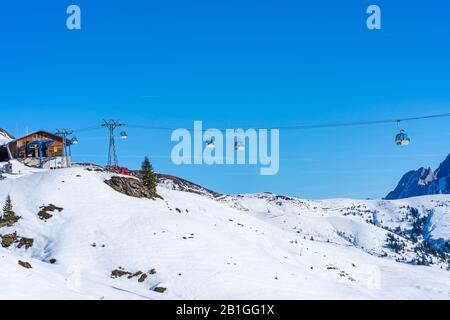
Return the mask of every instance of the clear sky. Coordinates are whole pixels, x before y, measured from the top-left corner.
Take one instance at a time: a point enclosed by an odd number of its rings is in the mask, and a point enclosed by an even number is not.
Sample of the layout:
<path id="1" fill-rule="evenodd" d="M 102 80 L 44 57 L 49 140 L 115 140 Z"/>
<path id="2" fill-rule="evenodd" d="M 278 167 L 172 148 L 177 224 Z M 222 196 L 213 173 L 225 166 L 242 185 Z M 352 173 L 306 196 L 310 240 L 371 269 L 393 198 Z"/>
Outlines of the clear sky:
<path id="1" fill-rule="evenodd" d="M 205 127 L 271 127 L 332 122 L 382 119 L 450 112 L 450 5 L 448 1 L 322 0 L 313 1 L 257 0 L 176 0 L 71 0 L 30 0 L 26 1 L 0 1 L 0 126 L 17 135 L 37 129 L 82 128 L 100 124 L 102 118 L 117 118 L 128 124 L 179 127 L 192 127 L 194 120 L 203 120 Z M 308 198 L 349 197 L 360 198 L 386 196 L 406 171 L 423 166 L 436 167 L 450 151 L 450 118 L 404 123 L 413 141 L 409 148 L 399 149 L 392 143 L 397 130 L 394 124 L 360 127 L 281 132 L 280 173 L 274 176 L 260 176 L 257 166 L 175 166 L 170 161 L 171 142 L 169 133 L 128 128 L 129 139 L 117 143 L 120 164 L 134 168 L 138 167 L 144 155 L 149 155 L 157 171 L 177 175 L 221 192 L 236 193 L 268 191 Z M 100 129 L 78 133 L 80 144 L 74 148 L 75 160 L 105 164 L 107 159 L 107 131 Z M 80 5 L 82 12 L 82 31 L 69 31 L 66 27 L 66 8 L 71 4 Z M 366 9 L 372 3 L 382 8 L 382 31 L 369 31 L 366 27 Z"/>

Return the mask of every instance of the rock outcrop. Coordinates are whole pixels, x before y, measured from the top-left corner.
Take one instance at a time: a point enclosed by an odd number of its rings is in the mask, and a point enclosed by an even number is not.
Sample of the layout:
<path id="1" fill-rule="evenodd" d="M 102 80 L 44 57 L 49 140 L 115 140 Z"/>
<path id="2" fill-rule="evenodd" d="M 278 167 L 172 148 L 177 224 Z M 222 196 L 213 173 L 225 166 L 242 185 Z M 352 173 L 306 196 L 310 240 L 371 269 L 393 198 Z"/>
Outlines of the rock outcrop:
<path id="1" fill-rule="evenodd" d="M 145 198 L 154 199 L 148 190 L 147 190 L 139 179 L 133 177 L 113 176 L 112 175 L 111 179 L 105 181 L 106 184 L 118 192 L 119 192 L 128 196 L 139 198 Z"/>

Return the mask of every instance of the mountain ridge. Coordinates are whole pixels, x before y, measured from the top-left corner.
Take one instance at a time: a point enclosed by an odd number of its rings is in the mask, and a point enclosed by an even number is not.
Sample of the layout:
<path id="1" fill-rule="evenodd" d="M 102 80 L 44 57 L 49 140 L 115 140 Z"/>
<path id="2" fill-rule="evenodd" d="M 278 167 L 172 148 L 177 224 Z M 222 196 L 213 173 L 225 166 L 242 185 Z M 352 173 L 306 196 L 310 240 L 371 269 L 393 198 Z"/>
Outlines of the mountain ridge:
<path id="1" fill-rule="evenodd" d="M 434 172 L 429 166 L 428 168 L 422 167 L 417 170 L 412 170 L 406 173 L 400 180 L 396 188 L 385 197 L 386 200 L 392 200 L 401 199 L 419 196 L 438 194 L 450 194 L 450 153 L 445 160 L 440 165 Z"/>

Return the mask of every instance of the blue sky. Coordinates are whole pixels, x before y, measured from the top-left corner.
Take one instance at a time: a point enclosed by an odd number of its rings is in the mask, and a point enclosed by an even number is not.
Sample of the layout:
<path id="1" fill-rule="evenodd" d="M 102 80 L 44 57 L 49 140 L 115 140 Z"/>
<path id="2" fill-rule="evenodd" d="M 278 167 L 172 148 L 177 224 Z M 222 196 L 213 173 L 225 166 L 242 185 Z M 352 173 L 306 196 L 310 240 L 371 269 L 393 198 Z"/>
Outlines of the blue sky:
<path id="1" fill-rule="evenodd" d="M 0 5 L 0 126 L 17 135 L 36 129 L 82 128 L 100 124 L 102 118 L 118 118 L 129 124 L 177 127 L 192 127 L 193 120 L 202 120 L 205 127 L 271 127 L 344 121 L 369 120 L 450 112 L 450 4 L 440 0 L 431 0 L 426 3 L 414 1 L 355 0 L 284 1 L 138 0 L 116 1 L 74 0 L 70 1 L 30 0 L 16 3 L 2 1 Z M 234 193 L 268 191 L 308 198 L 353 197 L 357 198 L 382 197 L 394 187 L 404 172 L 422 166 L 437 166 L 449 152 L 450 118 L 404 123 L 413 140 L 411 147 L 400 149 L 392 143 L 397 128 L 394 124 L 360 127 L 281 132 L 280 173 L 275 176 L 260 176 L 258 166 L 174 166 L 170 159 L 170 133 L 128 128 L 129 140 L 118 142 L 119 161 L 124 166 L 138 167 L 144 155 L 149 155 L 157 171 L 181 176 L 221 192 Z M 74 149 L 75 160 L 105 163 L 107 158 L 107 135 L 104 128 L 77 134 L 81 143 Z M 370 31 L 365 27 L 366 9 L 372 2 L 382 8 L 382 31 Z M 66 9 L 69 4 L 78 4 L 82 11 L 82 31 L 68 31 L 65 25 Z"/>

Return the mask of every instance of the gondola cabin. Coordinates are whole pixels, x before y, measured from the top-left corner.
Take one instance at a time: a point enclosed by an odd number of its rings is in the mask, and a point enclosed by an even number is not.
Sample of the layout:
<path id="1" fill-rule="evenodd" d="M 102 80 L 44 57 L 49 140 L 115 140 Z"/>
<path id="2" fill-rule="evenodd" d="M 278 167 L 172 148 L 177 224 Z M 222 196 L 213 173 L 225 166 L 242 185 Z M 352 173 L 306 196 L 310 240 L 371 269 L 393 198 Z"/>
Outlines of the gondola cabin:
<path id="1" fill-rule="evenodd" d="M 403 130 L 401 130 L 399 134 L 397 134 L 395 138 L 395 142 L 397 146 L 401 146 L 402 147 L 407 146 L 409 145 L 411 141 L 409 137 L 405 131 Z"/>

